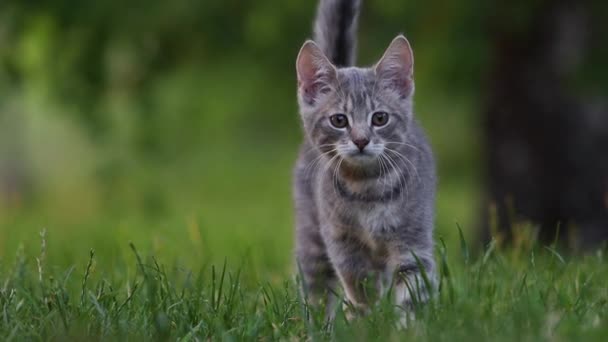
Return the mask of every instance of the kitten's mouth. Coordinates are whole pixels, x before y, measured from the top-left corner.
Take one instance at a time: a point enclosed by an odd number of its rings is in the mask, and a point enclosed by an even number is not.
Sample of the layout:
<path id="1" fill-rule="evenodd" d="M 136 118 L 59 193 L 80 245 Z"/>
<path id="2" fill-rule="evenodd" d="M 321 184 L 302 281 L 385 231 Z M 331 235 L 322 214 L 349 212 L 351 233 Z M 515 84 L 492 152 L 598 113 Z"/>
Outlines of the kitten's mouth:
<path id="1" fill-rule="evenodd" d="M 353 156 L 358 157 L 371 157 L 375 156 L 375 154 L 366 150 L 362 150 L 364 151 L 359 151 L 352 153 Z"/>
<path id="2" fill-rule="evenodd" d="M 368 146 L 362 150 L 353 146 L 350 146 L 346 148 L 339 148 L 338 152 L 341 157 L 350 164 L 355 165 L 364 166 L 369 165 L 376 164 L 382 153 L 383 149 L 381 146 Z"/>
<path id="3" fill-rule="evenodd" d="M 348 155 L 344 157 L 352 162 L 359 163 L 363 163 L 363 164 L 375 161 L 377 158 L 377 154 L 373 153 L 374 152 L 363 150 L 365 151 L 359 151 L 348 153 Z"/>

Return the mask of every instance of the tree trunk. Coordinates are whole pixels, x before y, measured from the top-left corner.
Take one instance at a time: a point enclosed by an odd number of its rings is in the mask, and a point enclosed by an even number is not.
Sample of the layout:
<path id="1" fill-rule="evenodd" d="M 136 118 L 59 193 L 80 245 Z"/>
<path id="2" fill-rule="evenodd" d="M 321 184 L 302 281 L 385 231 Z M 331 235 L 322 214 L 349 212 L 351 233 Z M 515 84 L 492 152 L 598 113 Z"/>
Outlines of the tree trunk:
<path id="1" fill-rule="evenodd" d="M 485 219 L 484 239 L 488 241 L 492 225 L 505 240 L 513 240 L 526 221 L 537 227 L 541 243 L 550 243 L 556 237 L 558 228 L 561 241 L 571 247 L 592 248 L 608 238 L 608 107 L 605 88 L 594 96 L 593 86 L 585 81 L 584 73 L 595 55 L 605 52 L 606 37 L 601 16 L 594 12 L 597 2 L 539 1 L 527 6 L 522 0 L 496 6 L 496 11 L 501 11 L 491 25 L 492 57 L 484 114 L 488 199 Z"/>

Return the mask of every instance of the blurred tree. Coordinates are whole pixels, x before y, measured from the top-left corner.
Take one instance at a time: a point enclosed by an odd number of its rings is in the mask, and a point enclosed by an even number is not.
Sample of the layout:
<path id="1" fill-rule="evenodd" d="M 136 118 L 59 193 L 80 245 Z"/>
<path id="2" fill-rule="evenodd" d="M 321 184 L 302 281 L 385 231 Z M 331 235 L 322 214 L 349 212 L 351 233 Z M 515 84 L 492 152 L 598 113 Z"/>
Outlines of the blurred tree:
<path id="1" fill-rule="evenodd" d="M 562 241 L 584 248 L 595 246 L 608 238 L 608 99 L 606 89 L 607 32 L 604 15 L 608 12 L 604 1 L 581 1 L 540 0 L 532 1 L 496 2 L 489 26 L 493 51 L 493 59 L 488 81 L 484 118 L 487 160 L 488 191 L 491 202 L 485 236 L 487 241 L 493 223 L 506 239 L 512 239 L 524 221 L 531 221 L 540 226 L 539 237 L 543 243 L 550 243 L 556 236 L 559 225 Z"/>
<path id="2" fill-rule="evenodd" d="M 63 186 L 61 169 L 90 155 L 90 170 L 81 173 L 95 176 L 109 196 L 134 183 L 132 170 L 171 167 L 182 170 L 181 163 L 230 144 L 251 146 L 258 144 L 298 143 L 293 62 L 301 43 L 309 34 L 316 1 L 294 0 L 279 3 L 275 0 L 140 1 L 44 0 L 34 1 L 0 0 L 0 194 L 35 193 L 51 172 L 45 167 L 34 173 L 35 166 L 65 155 L 65 166 L 55 163 L 59 186 Z M 477 158 L 473 147 L 478 119 L 469 108 L 478 101 L 477 85 L 492 55 L 484 112 L 487 159 L 488 193 L 496 209 L 497 226 L 508 237 L 513 226 L 526 219 L 541 223 L 541 239 L 552 240 L 558 221 L 564 228 L 579 227 L 584 246 L 606 236 L 607 142 L 606 82 L 608 75 L 605 15 L 607 1 L 527 0 L 485 2 L 452 0 L 419 2 L 398 0 L 364 1 L 360 39 L 360 64 L 372 64 L 397 32 L 405 32 L 416 50 L 419 114 L 433 139 L 443 172 L 441 189 L 458 193 L 472 191 Z M 146 200 L 150 208 L 159 206 L 151 194 Z M 463 214 L 459 207 L 446 215 L 451 217 Z M 465 189 L 449 189 L 456 182 Z M 87 145 L 78 155 L 75 146 Z M 481 30 L 484 19 L 488 30 Z M 148 184 L 157 182 L 151 175 Z"/>

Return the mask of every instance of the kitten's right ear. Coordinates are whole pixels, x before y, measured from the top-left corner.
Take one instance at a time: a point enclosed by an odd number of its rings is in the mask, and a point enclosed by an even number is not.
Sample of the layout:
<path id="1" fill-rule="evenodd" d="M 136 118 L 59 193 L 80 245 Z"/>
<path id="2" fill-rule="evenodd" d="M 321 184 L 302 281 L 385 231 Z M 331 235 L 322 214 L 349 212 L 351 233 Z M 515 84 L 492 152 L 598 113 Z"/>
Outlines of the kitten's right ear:
<path id="1" fill-rule="evenodd" d="M 333 89 L 333 85 L 336 77 L 336 69 L 320 49 L 317 44 L 308 39 L 303 45 L 297 57 L 296 66 L 298 82 L 298 92 L 301 100 L 306 104 L 310 106 L 317 104 L 320 97 Z"/>

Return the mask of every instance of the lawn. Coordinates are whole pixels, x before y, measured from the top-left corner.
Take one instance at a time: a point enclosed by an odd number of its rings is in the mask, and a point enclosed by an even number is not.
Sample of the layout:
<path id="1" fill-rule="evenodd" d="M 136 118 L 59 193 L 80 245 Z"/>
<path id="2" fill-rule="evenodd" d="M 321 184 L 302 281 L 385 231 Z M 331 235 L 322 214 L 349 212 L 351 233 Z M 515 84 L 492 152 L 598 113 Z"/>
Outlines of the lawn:
<path id="1" fill-rule="evenodd" d="M 295 339 L 380 340 L 403 340 L 408 339 L 453 341 L 464 340 L 586 340 L 603 340 L 608 333 L 606 318 L 608 311 L 608 273 L 603 252 L 576 257 L 564 257 L 551 247 L 533 246 L 503 249 L 495 241 L 475 257 L 462 237 L 456 249 L 447 249 L 442 239 L 438 239 L 437 256 L 441 271 L 440 289 L 428 304 L 416 306 L 416 317 L 404 331 L 396 328 L 397 317 L 388 299 L 379 303 L 368 316 L 348 322 L 339 308 L 333 328 L 326 327 L 317 310 L 308 307 L 298 291 L 298 277 L 282 271 L 256 270 L 248 256 L 216 264 L 203 264 L 191 270 L 176 262 L 167 262 L 160 251 L 158 255 L 139 250 L 137 241 L 124 242 L 124 255 L 115 256 L 110 264 L 92 250 L 66 264 L 53 264 L 48 257 L 49 252 L 61 248 L 47 230 L 38 235 L 38 254 L 31 255 L 20 249 L 12 260 L 4 258 L 0 289 L 0 340 L 181 340 L 291 340 Z M 273 249 L 272 244 L 260 242 L 256 249 Z"/>

